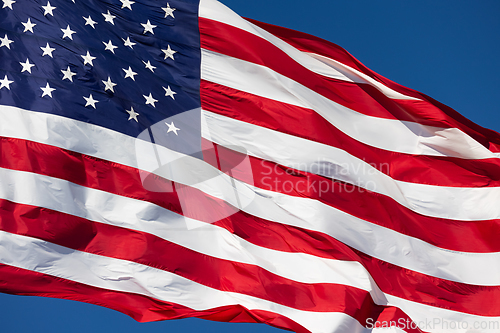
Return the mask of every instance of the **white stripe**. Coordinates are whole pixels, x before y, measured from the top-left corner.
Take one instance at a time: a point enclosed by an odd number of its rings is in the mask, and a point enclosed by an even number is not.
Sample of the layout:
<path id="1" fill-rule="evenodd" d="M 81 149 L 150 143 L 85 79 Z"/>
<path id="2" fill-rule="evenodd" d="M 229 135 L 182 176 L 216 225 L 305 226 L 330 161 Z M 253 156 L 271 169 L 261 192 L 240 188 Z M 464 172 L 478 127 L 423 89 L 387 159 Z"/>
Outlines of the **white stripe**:
<path id="1" fill-rule="evenodd" d="M 390 151 L 409 154 L 437 156 L 445 156 L 469 159 L 475 159 L 496 158 L 493 153 L 460 130 L 455 128 L 441 128 L 423 125 L 413 122 L 380 118 L 366 115 L 347 108 L 284 76 L 266 67 L 218 53 L 202 49 L 201 75 L 202 79 L 255 95 L 285 103 L 311 109 L 315 111 L 340 130 L 351 137 L 367 145 Z"/>
<path id="2" fill-rule="evenodd" d="M 452 251 L 434 246 L 421 240 L 417 239 L 360 219 L 315 200 L 306 198 L 291 196 L 255 188 L 257 193 L 256 200 L 243 210 L 253 215 L 284 224 L 321 232 L 329 235 L 345 244 L 371 256 L 392 264 L 427 275 L 457 282 L 476 285 L 495 286 L 500 286 L 500 253 L 472 253 Z M 263 197 L 268 200 L 258 200 Z"/>
<path id="3" fill-rule="evenodd" d="M 214 0 L 202 0 L 200 3 L 200 9 L 199 16 L 205 18 L 233 26 L 266 40 L 280 49 L 298 63 L 311 71 L 324 76 L 349 82 L 363 83 L 372 85 L 388 97 L 394 99 L 404 99 L 419 100 L 417 99 L 400 93 L 392 89 L 351 67 L 339 62 L 333 64 L 323 59 L 318 59 L 310 54 L 302 52 L 280 39 L 261 28 L 245 20 L 228 8 L 219 2 Z"/>
<path id="4" fill-rule="evenodd" d="M 420 99 L 413 97 L 405 95 L 394 90 L 377 81 L 371 77 L 357 70 L 334 59 L 323 56 L 318 54 L 308 52 L 304 53 L 313 58 L 317 60 L 331 68 L 335 69 L 343 74 L 348 77 L 355 82 L 362 83 L 366 83 L 371 85 L 376 88 L 381 92 L 388 97 L 392 99 L 415 100 L 420 102 Z M 329 76 L 319 72 L 317 73 L 325 76 Z M 308 67 L 308 69 L 313 70 L 312 68 Z"/>
<path id="5" fill-rule="evenodd" d="M 262 190 L 236 182 L 239 193 L 250 192 L 256 194 L 250 204 L 242 209 L 250 214 L 269 220 L 326 233 L 376 258 L 425 274 L 455 281 L 480 285 L 500 285 L 500 272 L 498 254 L 464 253 L 443 250 L 415 239 L 358 219 L 314 200 L 289 196 Z M 14 137 L 57 146 L 137 168 L 134 154 L 135 139 L 110 130 L 89 124 L 53 115 L 22 110 L 10 107 L 0 107 L 0 113 L 5 121 L 0 123 L 0 135 L 19 134 Z M 205 182 L 201 184 L 193 185 L 208 194 L 226 201 L 237 207 L 232 188 L 227 188 L 227 175 L 222 175 L 217 179 L 225 182 Z M 395 251 L 393 249 L 412 249 L 406 245 L 415 243 L 421 244 L 423 250 L 417 253 L 413 252 Z M 365 230 L 366 241 L 361 243 L 360 230 Z M 351 223 L 356 223 L 357 227 L 353 228 Z M 251 136 L 257 140 L 261 136 Z M 491 274 L 491 269 L 499 273 Z M 86 218 L 95 219 L 91 215 Z M 16 127 L 17 131 L 9 130 Z M 5 122 L 11 126 L 4 126 Z M 73 136 L 76 140 L 69 140 Z M 228 196 L 225 192 L 231 192 Z"/>
<path id="6" fill-rule="evenodd" d="M 339 264 L 332 271 L 328 270 L 328 276 L 314 270 L 306 262 L 312 258 L 307 255 L 294 256 L 253 246 L 233 235 L 217 229 L 216 233 L 222 232 L 220 249 L 211 249 L 212 240 L 217 239 L 216 234 L 205 239 L 211 240 L 209 244 L 193 240 L 190 235 L 207 234 L 214 227 L 209 225 L 193 230 L 193 226 L 196 222 L 150 203 L 80 186 L 60 179 L 31 173 L 0 168 L 0 198 L 19 203 L 39 206 L 95 221 L 147 232 L 202 253 L 225 259 L 258 265 L 279 275 L 301 282 L 326 282 L 347 284 L 369 291 L 375 290 L 364 277 L 361 281 L 355 282 L 343 279 L 343 275 L 333 273 L 349 271 L 354 276 L 364 276 L 349 264 L 341 264 L 337 261 L 326 261 L 316 266 L 324 268 Z M 254 188 L 258 195 L 244 210 L 252 215 L 286 224 L 323 232 L 363 252 L 390 263 L 429 275 L 454 281 L 480 285 L 500 285 L 500 253 L 464 253 L 444 250 L 419 240 L 362 220 L 314 200 L 290 196 Z M 301 263 L 306 268 L 311 269 L 310 274 L 297 275 L 297 271 L 288 269 Z M 179 226 L 179 233 L 172 232 L 175 228 Z M 254 253 L 246 257 L 241 253 Z M 193 233 L 182 232 L 190 229 Z M 257 260 L 254 255 L 263 259 Z M 375 300 L 381 297 L 374 295 Z"/>
<path id="7" fill-rule="evenodd" d="M 9 192 L 7 199 L 15 202 L 40 206 L 111 225 L 147 232 L 195 251 L 223 259 L 257 265 L 286 278 L 305 283 L 338 283 L 369 291 L 377 305 L 391 305 L 402 308 L 409 316 L 416 319 L 427 318 L 432 314 L 439 313 L 440 320 L 456 320 L 457 316 L 470 322 L 477 321 L 480 317 L 462 313 L 434 308 L 382 293 L 378 288 L 369 273 L 358 263 L 327 259 L 299 253 L 284 253 L 259 247 L 247 242 L 223 229 L 205 223 L 202 228 L 190 229 L 190 224 L 199 223 L 149 203 L 79 186 L 59 179 L 17 171 L 5 170 L 0 179 L 7 179 L 16 184 L 15 189 Z M 28 261 L 22 265 L 28 265 L 33 256 L 29 255 L 23 256 L 15 256 L 19 262 Z M 358 226 L 350 224 L 352 228 L 357 230 Z M 43 273 L 54 274 L 50 271 L 40 271 Z M 79 273 L 71 276 L 71 280 L 78 275 Z M 6 193 L 1 193 L 2 199 Z M 106 289 L 110 286 L 100 286 Z M 5 263 L 12 264 L 11 260 Z"/>
<path id="8" fill-rule="evenodd" d="M 33 238 L 7 233 L 0 230 L 0 263 L 73 281 L 91 286 L 115 291 L 139 294 L 163 301 L 176 303 L 200 311 L 224 306 L 240 304 L 250 310 L 263 310 L 283 315 L 295 321 L 313 332 L 323 333 L 332 332 L 369 332 L 351 317 L 342 313 L 329 313 L 311 312 L 298 310 L 257 298 L 242 294 L 221 291 L 207 287 L 171 273 L 136 263 L 73 250 Z"/>
<path id="9" fill-rule="evenodd" d="M 496 187 L 471 188 L 436 186 L 398 181 L 383 173 L 366 162 L 357 158 L 340 149 L 330 146 L 276 131 L 203 110 L 204 121 L 202 126 L 203 136 L 218 144 L 225 146 L 235 145 L 243 147 L 252 155 L 259 158 L 275 162 L 288 167 L 311 172 L 357 185 L 368 190 L 391 197 L 400 204 L 418 213 L 433 217 L 462 220 L 484 220 L 500 218 L 500 188 Z"/>

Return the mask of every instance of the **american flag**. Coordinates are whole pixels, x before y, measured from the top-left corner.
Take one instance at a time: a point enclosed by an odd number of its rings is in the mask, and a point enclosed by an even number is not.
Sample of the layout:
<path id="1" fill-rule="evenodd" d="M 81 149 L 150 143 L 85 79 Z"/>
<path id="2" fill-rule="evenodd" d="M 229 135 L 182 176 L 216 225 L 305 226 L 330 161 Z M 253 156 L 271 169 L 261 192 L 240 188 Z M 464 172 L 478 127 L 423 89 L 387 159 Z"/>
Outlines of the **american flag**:
<path id="1" fill-rule="evenodd" d="M 368 69 L 340 47 L 312 36 L 243 18 L 215 0 L 134 1 L 4 0 L 0 13 L 0 291 L 12 294 L 53 296 L 98 304 L 123 312 L 140 321 L 195 317 L 224 321 L 260 322 L 299 332 L 369 332 L 388 325 L 405 332 L 500 332 L 499 183 L 500 135 L 477 126 L 445 106 L 420 93 L 393 83 Z"/>

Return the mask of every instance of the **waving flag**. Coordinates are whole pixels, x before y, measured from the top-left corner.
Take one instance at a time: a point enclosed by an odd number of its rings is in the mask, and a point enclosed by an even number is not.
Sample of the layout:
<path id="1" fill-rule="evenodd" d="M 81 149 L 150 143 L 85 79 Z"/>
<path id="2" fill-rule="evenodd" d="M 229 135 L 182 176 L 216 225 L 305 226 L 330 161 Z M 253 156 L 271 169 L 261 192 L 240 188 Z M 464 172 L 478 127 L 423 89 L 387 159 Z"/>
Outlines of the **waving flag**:
<path id="1" fill-rule="evenodd" d="M 39 1 L 3 0 L 0 19 L 0 292 L 65 298 L 97 304 L 121 311 L 140 321 L 194 317 L 233 322 L 261 322 L 297 332 L 370 332 L 391 326 L 399 332 L 500 332 L 500 204 L 500 134 L 477 126 L 449 108 L 420 93 L 401 86 L 369 70 L 342 48 L 313 36 L 242 18 L 215 0 L 147 0 Z"/>

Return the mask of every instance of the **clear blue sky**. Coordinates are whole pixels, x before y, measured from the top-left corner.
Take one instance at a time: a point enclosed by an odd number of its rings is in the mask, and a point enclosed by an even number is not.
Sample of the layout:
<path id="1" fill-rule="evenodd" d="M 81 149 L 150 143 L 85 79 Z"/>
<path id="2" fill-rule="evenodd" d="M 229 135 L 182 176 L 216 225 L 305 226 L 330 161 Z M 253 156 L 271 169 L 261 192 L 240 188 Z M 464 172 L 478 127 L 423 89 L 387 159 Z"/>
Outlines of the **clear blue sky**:
<path id="1" fill-rule="evenodd" d="M 371 69 L 399 83 L 422 92 L 452 107 L 470 119 L 483 126 L 500 131 L 500 108 L 496 100 L 500 94 L 500 0 L 467 1 L 461 0 L 436 1 L 424 0 L 415 1 L 387 0 L 378 1 L 366 0 L 335 1 L 329 0 L 223 0 L 224 3 L 243 16 L 313 34 L 338 44 L 346 49 Z M 0 294 L 0 332 L 5 333 L 61 333 L 142 332 L 225 333 L 237 330 L 241 333 L 250 332 L 279 332 L 263 325 L 217 323 L 193 319 L 141 324 L 118 312 L 92 305 L 69 301 L 30 297 L 13 296 Z"/>

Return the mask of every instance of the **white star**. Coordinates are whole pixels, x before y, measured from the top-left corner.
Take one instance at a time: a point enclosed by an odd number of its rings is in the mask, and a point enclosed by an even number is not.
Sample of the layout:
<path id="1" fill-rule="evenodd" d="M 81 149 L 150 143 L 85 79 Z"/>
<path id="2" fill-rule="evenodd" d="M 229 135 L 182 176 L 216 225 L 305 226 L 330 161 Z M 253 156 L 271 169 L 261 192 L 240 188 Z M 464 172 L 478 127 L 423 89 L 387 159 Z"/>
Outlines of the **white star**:
<path id="1" fill-rule="evenodd" d="M 83 17 L 84 18 L 86 22 L 85 25 L 91 25 L 92 28 L 95 29 L 95 24 L 97 24 L 97 22 L 93 21 L 93 20 L 89 14 L 89 18 Z"/>
<path id="2" fill-rule="evenodd" d="M 14 82 L 14 81 L 9 80 L 7 76 L 8 75 L 5 75 L 3 80 L 0 80 L 0 88 L 1 90 L 4 86 L 5 87 L 9 90 L 10 90 L 10 84 Z"/>
<path id="3" fill-rule="evenodd" d="M 33 33 L 33 27 L 37 25 L 33 23 L 29 20 L 31 19 L 29 17 L 26 23 L 21 22 L 24 26 L 25 28 L 23 32 L 25 32 L 29 31 Z"/>
<path id="4" fill-rule="evenodd" d="M 89 97 L 87 97 L 83 96 L 83 97 L 86 101 L 86 103 L 85 107 L 89 106 L 89 105 L 93 107 L 95 110 L 96 108 L 95 104 L 99 102 L 99 101 L 93 99 L 93 97 L 91 93 Z"/>
<path id="5" fill-rule="evenodd" d="M 134 111 L 133 107 L 131 107 L 131 110 L 127 110 L 125 111 L 129 113 L 129 117 L 128 120 L 134 119 L 137 123 L 138 121 L 137 117 L 139 114 Z"/>
<path id="6" fill-rule="evenodd" d="M 151 65 L 150 61 L 149 61 L 146 63 L 145 61 L 141 61 L 145 64 L 145 67 L 153 72 L 155 71 L 153 70 L 157 68 L 156 67 Z"/>
<path id="7" fill-rule="evenodd" d="M 118 47 L 112 44 L 111 40 L 110 39 L 108 43 L 107 43 L 103 41 L 103 43 L 106 47 L 105 46 L 105 50 L 109 50 L 110 51 L 114 54 L 114 49 L 118 48 Z"/>
<path id="8" fill-rule="evenodd" d="M 50 47 L 48 42 L 47 41 L 46 47 L 40 47 L 43 51 L 42 57 L 43 56 L 48 55 L 52 58 L 53 58 L 52 53 L 52 52 L 56 50 L 57 49 L 53 48 Z"/>
<path id="9" fill-rule="evenodd" d="M 13 7 L 12 9 L 12 4 L 16 2 L 17 1 L 9 0 L 3 0 L 3 5 L 2 9 L 3 8 L 9 7 L 12 11 Z"/>
<path id="10" fill-rule="evenodd" d="M 47 95 L 52 98 L 52 91 L 55 91 L 56 89 L 50 87 L 49 83 L 47 83 L 45 87 L 40 87 L 40 88 L 43 92 L 43 93 L 41 97 L 43 97 Z"/>
<path id="11" fill-rule="evenodd" d="M 10 48 L 10 44 L 13 43 L 13 40 L 9 40 L 7 35 L 6 33 L 4 38 L 0 38 L 1 43 L 0 47 L 6 46 L 9 50 Z"/>
<path id="12" fill-rule="evenodd" d="M 113 25 L 114 25 L 114 21 L 113 21 L 116 16 L 111 15 L 109 11 L 108 9 L 107 14 L 102 13 L 102 14 L 105 18 L 106 23 L 107 22 L 109 22 Z"/>
<path id="13" fill-rule="evenodd" d="M 137 44 L 135 43 L 130 41 L 130 37 L 126 37 L 128 38 L 126 40 L 122 38 L 122 39 L 124 42 L 124 46 L 128 46 L 133 49 L 133 45 Z"/>
<path id="14" fill-rule="evenodd" d="M 108 80 L 106 81 L 102 80 L 103 84 L 104 82 L 105 87 L 105 91 L 110 90 L 114 93 L 114 86 L 118 85 L 114 83 L 113 83 L 108 75 Z"/>
<path id="15" fill-rule="evenodd" d="M 176 51 L 172 50 L 169 44 L 167 50 L 161 49 L 163 50 L 161 51 L 165 53 L 165 57 L 164 60 L 168 59 L 166 58 L 172 58 L 170 59 L 175 60 L 173 55 L 178 51 Z"/>
<path id="16" fill-rule="evenodd" d="M 27 58 L 25 63 L 21 62 L 19 62 L 22 66 L 23 67 L 21 71 L 21 72 L 28 71 L 31 75 L 31 68 L 36 65 L 30 63 L 28 58 Z"/>
<path id="17" fill-rule="evenodd" d="M 167 88 L 163 87 L 162 87 L 165 91 L 165 96 L 170 97 L 175 100 L 175 99 L 174 95 L 177 94 L 177 93 L 171 90 L 170 86 L 167 86 Z"/>
<path id="18" fill-rule="evenodd" d="M 174 132 L 176 136 L 177 135 L 178 135 L 177 131 L 181 130 L 180 129 L 176 127 L 175 126 L 173 122 L 171 124 L 165 123 L 168 127 L 167 135 L 170 132 Z"/>
<path id="19" fill-rule="evenodd" d="M 122 3 L 122 7 L 121 7 L 122 9 L 126 7 L 130 9 L 131 10 L 132 10 L 131 5 L 135 3 L 134 1 L 126 0 L 120 0 Z"/>
<path id="20" fill-rule="evenodd" d="M 146 34 L 146 32 L 151 32 L 151 34 L 154 34 L 153 29 L 157 27 L 156 25 L 152 25 L 148 19 L 146 24 L 142 23 L 140 24 L 144 27 L 144 31 L 143 34 Z"/>
<path id="21" fill-rule="evenodd" d="M 61 29 L 61 30 L 63 33 L 62 39 L 65 39 L 63 38 L 68 37 L 71 41 L 72 39 L 72 34 L 76 33 L 76 31 L 71 30 L 69 24 L 66 29 Z"/>
<path id="22" fill-rule="evenodd" d="M 132 70 L 130 66 L 129 67 L 128 69 L 121 69 L 126 73 L 124 78 L 131 78 L 134 82 L 135 80 L 134 76 L 138 74 Z"/>
<path id="23" fill-rule="evenodd" d="M 159 101 L 155 99 L 154 99 L 151 93 L 150 92 L 149 96 L 147 96 L 143 95 L 143 96 L 146 100 L 145 104 L 149 104 L 153 106 L 154 108 L 155 106 L 154 102 L 155 103 Z"/>
<path id="24" fill-rule="evenodd" d="M 66 70 L 61 70 L 64 76 L 63 76 L 62 80 L 68 79 L 69 80 L 72 82 L 73 82 L 72 77 L 77 74 L 71 71 L 69 65 Z"/>
<path id="25" fill-rule="evenodd" d="M 92 56 L 91 56 L 89 52 L 88 50 L 86 55 L 81 55 L 81 56 L 84 60 L 84 65 L 89 64 L 92 66 L 93 66 L 93 62 L 92 61 L 97 58 Z"/>
<path id="26" fill-rule="evenodd" d="M 43 9 L 44 7 L 44 15 L 45 17 L 48 13 L 49 14 L 53 16 L 53 12 L 52 11 L 57 8 L 51 6 L 49 1 L 48 1 L 46 6 L 42 6 Z"/>
<path id="27" fill-rule="evenodd" d="M 167 16 L 173 16 L 171 17 L 175 18 L 173 13 L 176 9 L 175 8 L 171 8 L 169 4 L 170 3 L 167 3 L 167 7 L 165 8 L 162 7 L 162 8 L 165 12 L 165 18 L 169 17 Z"/>

